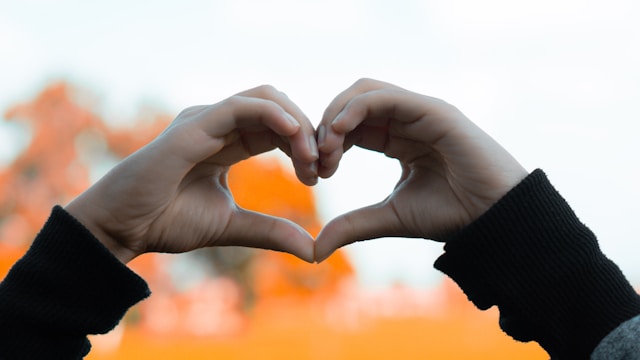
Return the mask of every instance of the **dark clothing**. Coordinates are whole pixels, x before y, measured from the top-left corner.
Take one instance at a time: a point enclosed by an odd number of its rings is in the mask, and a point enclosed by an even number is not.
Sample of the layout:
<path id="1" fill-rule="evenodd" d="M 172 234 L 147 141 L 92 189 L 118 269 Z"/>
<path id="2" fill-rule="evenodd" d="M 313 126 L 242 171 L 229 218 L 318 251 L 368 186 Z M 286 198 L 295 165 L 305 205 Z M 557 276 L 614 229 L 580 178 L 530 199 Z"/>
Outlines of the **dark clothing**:
<path id="1" fill-rule="evenodd" d="M 639 321 L 629 321 L 620 327 L 622 323 L 640 314 L 640 299 L 618 268 L 600 252 L 595 236 L 577 219 L 567 204 L 548 182 L 545 175 L 539 170 L 534 172 L 476 221 L 446 241 L 444 254 L 436 262 L 435 266 L 455 280 L 478 307 L 483 310 L 497 304 L 501 312 L 500 323 L 505 331 L 516 339 L 537 341 L 556 359 L 587 359 L 606 335 L 616 329 L 598 349 L 608 360 L 624 358 L 609 357 L 606 346 L 617 346 L 620 354 L 630 347 L 625 343 L 637 342 L 640 331 Z M 79 359 L 88 353 L 90 345 L 85 335 L 108 332 L 119 322 L 129 307 L 150 295 L 147 284 L 113 256 L 79 223 L 61 208 L 55 207 L 51 216 L 25 256 L 17 262 L 0 286 L 0 359 Z"/>
<path id="2" fill-rule="evenodd" d="M 90 350 L 87 334 L 105 333 L 113 329 L 131 306 L 148 296 L 150 292 L 145 282 L 117 259 L 78 222 L 60 207 L 56 207 L 29 250 L 13 267 L 0 286 L 0 359 L 30 359 L 82 359 Z"/>
<path id="3" fill-rule="evenodd" d="M 523 341 L 535 340 L 555 359 L 587 359 L 603 338 L 622 323 L 640 314 L 640 298 L 616 265 L 601 252 L 594 234 L 580 222 L 566 202 L 551 185 L 542 170 L 536 170 L 476 221 L 446 241 L 445 252 L 435 263 L 435 267 L 454 279 L 476 306 L 483 310 L 497 304 L 500 311 L 500 327 L 515 339 Z"/>

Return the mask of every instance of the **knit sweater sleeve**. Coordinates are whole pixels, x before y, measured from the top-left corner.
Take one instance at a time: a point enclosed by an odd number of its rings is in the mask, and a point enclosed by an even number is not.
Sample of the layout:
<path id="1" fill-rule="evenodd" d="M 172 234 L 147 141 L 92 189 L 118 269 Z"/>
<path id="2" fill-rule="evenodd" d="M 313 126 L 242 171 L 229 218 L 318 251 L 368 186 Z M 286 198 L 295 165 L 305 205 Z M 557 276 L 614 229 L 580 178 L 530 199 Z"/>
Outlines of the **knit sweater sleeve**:
<path id="1" fill-rule="evenodd" d="M 500 327 L 518 341 L 536 341 L 548 352 L 552 359 L 587 359 L 604 337 L 621 324 L 640 313 L 640 298 L 617 266 L 602 253 L 594 235 L 576 216 L 566 202 L 553 187 L 542 170 L 536 170 L 476 221 L 446 241 L 444 254 L 436 260 L 435 266 L 454 280 L 477 307 L 484 310 L 497 305 L 500 311 Z"/>
<path id="2" fill-rule="evenodd" d="M 27 252 L 12 268 L 0 285 L 0 359 L 42 359 L 46 358 L 79 359 L 89 353 L 90 345 L 86 335 L 104 333 L 114 328 L 130 307 L 150 294 L 147 284 L 117 259 L 82 225 L 60 207 L 55 207 L 50 217 Z"/>

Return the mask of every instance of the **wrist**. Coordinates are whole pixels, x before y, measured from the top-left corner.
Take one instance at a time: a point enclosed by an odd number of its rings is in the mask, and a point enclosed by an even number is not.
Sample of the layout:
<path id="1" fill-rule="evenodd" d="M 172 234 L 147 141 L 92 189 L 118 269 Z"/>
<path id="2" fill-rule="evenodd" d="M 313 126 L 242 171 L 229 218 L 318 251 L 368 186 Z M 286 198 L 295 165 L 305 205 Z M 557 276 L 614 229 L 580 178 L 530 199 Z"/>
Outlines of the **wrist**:
<path id="1" fill-rule="evenodd" d="M 116 239 L 110 235 L 100 224 L 99 217 L 93 214 L 91 210 L 90 211 L 91 206 L 86 206 L 79 197 L 63 208 L 81 224 L 115 257 L 124 264 L 125 264 L 135 258 L 138 254 L 132 250 L 124 246 Z"/>

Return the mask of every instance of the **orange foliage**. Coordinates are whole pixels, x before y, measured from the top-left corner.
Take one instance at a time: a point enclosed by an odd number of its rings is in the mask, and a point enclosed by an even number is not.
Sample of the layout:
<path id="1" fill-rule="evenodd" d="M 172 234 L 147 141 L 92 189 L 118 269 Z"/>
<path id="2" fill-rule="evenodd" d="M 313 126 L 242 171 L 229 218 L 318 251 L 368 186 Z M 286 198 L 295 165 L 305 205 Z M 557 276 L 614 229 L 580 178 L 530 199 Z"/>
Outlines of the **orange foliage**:
<path id="1" fill-rule="evenodd" d="M 31 230 L 26 234 L 19 233 L 20 239 L 15 238 L 16 232 L 4 233 L 2 238 L 17 242 L 29 242 L 46 219 L 53 205 L 67 203 L 90 185 L 90 162 L 96 159 L 83 159 L 83 154 L 92 152 L 90 141 L 80 141 L 84 135 L 95 142 L 106 141 L 110 146 L 109 151 L 117 157 L 122 157 L 143 145 L 155 136 L 168 122 L 166 116 L 150 121 L 138 121 L 139 126 L 126 130 L 108 128 L 101 118 L 75 101 L 75 91 L 65 83 L 58 83 L 47 88 L 31 102 L 14 106 L 6 112 L 5 116 L 8 120 L 21 122 L 30 130 L 31 138 L 29 145 L 7 168 L 0 171 L 0 217 L 3 221 L 2 227 L 4 232 L 8 228 L 25 225 Z M 12 219 L 19 219 L 20 225 L 13 225 L 16 221 Z"/>
<path id="2" fill-rule="evenodd" d="M 321 228 L 316 209 L 313 193 L 310 188 L 300 183 L 292 172 L 285 169 L 278 159 L 272 158 L 257 157 L 242 162 L 231 168 L 228 180 L 237 203 L 244 208 L 286 218 L 298 223 L 315 236 Z M 272 298 L 282 296 L 317 297 L 324 296 L 328 293 L 334 293 L 341 280 L 353 273 L 353 269 L 340 251 L 319 266 L 305 263 L 291 256 L 272 252 L 266 253 L 257 260 L 255 266 L 256 287 L 259 298 Z"/>
<path id="3" fill-rule="evenodd" d="M 30 239 L 47 217 L 53 204 L 65 202 L 88 186 L 88 174 L 85 168 L 78 164 L 74 138 L 84 130 L 101 126 L 100 121 L 93 115 L 70 100 L 66 85 L 59 84 L 50 87 L 41 93 L 32 103 L 19 105 L 9 110 L 5 115 L 6 119 L 22 121 L 28 125 L 32 134 L 32 140 L 29 147 L 0 175 L 0 202 L 2 206 L 2 218 L 10 215 L 26 222 L 31 230 Z"/>

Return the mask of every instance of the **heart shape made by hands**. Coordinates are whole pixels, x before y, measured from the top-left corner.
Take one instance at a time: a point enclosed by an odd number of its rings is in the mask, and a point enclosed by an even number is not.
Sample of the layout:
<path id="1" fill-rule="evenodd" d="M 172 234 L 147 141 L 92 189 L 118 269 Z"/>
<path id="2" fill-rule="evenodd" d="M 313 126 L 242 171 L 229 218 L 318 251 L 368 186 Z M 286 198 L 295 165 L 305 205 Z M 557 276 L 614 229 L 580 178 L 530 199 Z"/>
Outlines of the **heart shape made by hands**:
<path id="1" fill-rule="evenodd" d="M 195 106 L 182 112 L 162 135 L 119 164 L 102 179 L 70 204 L 66 208 L 100 238 L 123 263 L 145 252 L 184 252 L 203 247 L 232 245 L 264 248 L 288 252 L 308 261 L 321 262 L 339 247 L 358 241 L 386 237 L 411 237 L 441 240 L 478 217 L 528 174 L 510 154 L 454 107 L 440 100 L 414 93 L 383 82 L 363 79 L 340 94 L 329 104 L 316 130 L 289 97 L 270 87 L 254 88 L 212 106 Z M 320 178 L 329 178 L 335 173 L 344 153 L 354 146 L 379 153 L 399 161 L 402 171 L 399 181 L 383 201 L 339 215 L 322 227 L 315 240 L 299 225 L 289 220 L 258 212 L 245 210 L 238 206 L 229 189 L 227 175 L 231 166 L 255 155 L 279 148 L 290 155 L 298 180 L 310 186 Z M 362 183 L 366 187 L 369 174 L 363 174 Z"/>
<path id="2" fill-rule="evenodd" d="M 504 149 L 454 107 L 440 100 L 411 92 L 387 83 L 364 78 L 336 97 L 328 107 L 315 133 L 319 155 L 317 172 L 320 178 L 328 178 L 334 174 L 344 153 L 353 146 L 380 153 L 399 161 L 402 171 L 399 181 L 386 198 L 381 202 L 350 211 L 331 220 L 321 229 L 314 242 L 314 260 L 320 263 L 338 248 L 354 242 L 384 237 L 416 237 L 442 241 L 447 235 L 460 229 L 478 217 L 527 175 L 527 171 Z M 367 187 L 369 174 L 363 174 L 362 184 Z"/>

